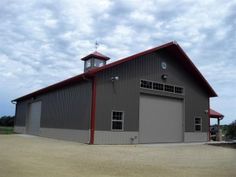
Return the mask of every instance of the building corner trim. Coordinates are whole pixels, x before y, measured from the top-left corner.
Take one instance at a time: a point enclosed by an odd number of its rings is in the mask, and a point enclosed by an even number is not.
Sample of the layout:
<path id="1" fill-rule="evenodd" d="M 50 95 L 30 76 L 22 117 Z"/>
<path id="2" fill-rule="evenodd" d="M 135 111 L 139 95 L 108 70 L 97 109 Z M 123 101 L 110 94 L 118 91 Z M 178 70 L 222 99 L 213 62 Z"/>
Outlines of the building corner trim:
<path id="1" fill-rule="evenodd" d="M 91 113 L 90 128 L 90 140 L 89 144 L 94 144 L 94 140 L 95 128 L 95 122 L 96 106 L 96 80 L 95 75 L 92 79 L 92 98 L 91 109 Z"/>
<path id="2" fill-rule="evenodd" d="M 212 140 L 211 139 L 211 134 L 210 129 L 211 131 L 210 118 L 210 96 L 208 99 L 208 141 Z"/>

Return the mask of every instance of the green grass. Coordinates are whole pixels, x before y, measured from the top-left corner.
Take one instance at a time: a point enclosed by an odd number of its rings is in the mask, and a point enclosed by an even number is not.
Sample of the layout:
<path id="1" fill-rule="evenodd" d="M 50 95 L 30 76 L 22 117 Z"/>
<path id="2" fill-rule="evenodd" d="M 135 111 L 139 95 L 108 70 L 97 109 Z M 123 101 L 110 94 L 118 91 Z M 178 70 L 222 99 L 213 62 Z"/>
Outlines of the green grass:
<path id="1" fill-rule="evenodd" d="M 4 127 L 0 126 L 0 134 L 12 134 L 14 129 L 14 127 Z"/>

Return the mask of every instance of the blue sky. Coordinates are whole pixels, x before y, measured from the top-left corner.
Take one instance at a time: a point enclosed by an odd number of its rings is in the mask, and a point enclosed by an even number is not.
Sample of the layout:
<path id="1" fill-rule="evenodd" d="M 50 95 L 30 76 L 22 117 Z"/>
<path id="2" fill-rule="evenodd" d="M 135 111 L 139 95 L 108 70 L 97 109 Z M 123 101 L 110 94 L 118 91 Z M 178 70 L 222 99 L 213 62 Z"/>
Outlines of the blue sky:
<path id="1" fill-rule="evenodd" d="M 112 1 L 108 0 L 85 1 L 75 0 L 45 0 L 41 1 L 27 0 L 0 0 L 0 7 L 0 92 L 0 115 L 13 115 L 15 109 L 10 100 L 80 73 L 84 70 L 80 58 L 93 51 L 96 39 L 100 44 L 98 50 L 111 58 L 110 62 L 159 45 L 174 40 L 178 42 L 211 85 L 220 97 L 211 99 L 211 107 L 224 114 L 225 118 L 221 123 L 229 123 L 236 119 L 236 50 L 236 0 L 229 1 L 213 0 L 202 1 L 186 0 L 181 1 L 159 0 Z"/>

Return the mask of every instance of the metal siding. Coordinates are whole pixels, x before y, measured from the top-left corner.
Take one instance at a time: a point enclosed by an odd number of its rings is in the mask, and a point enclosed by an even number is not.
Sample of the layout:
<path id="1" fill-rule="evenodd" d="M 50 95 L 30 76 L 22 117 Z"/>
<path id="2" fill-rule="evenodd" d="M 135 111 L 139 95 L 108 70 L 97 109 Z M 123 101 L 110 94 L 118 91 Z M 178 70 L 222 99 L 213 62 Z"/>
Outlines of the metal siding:
<path id="1" fill-rule="evenodd" d="M 205 110 L 208 110 L 208 103 L 209 97 L 206 90 L 199 84 L 197 79 L 195 78 L 188 72 L 186 70 L 181 64 L 178 59 L 172 54 L 167 54 L 163 51 L 164 52 L 160 52 L 160 56 L 163 60 L 167 62 L 168 68 L 167 72 L 168 76 L 168 81 L 169 83 L 179 85 L 184 87 L 185 95 L 185 131 L 188 132 L 193 132 L 195 131 L 194 126 L 194 117 L 197 116 L 201 116 L 202 118 L 202 132 L 207 132 L 208 130 L 208 116 Z"/>
<path id="2" fill-rule="evenodd" d="M 138 131 L 138 122 L 136 121 L 138 117 L 138 112 L 132 111 L 133 110 L 138 110 L 138 104 L 134 104 L 139 102 L 139 100 L 137 96 L 139 93 L 138 89 L 136 89 L 138 86 L 137 79 L 133 76 L 127 77 L 129 68 L 129 65 L 124 64 L 122 71 L 117 70 L 117 69 L 105 71 L 104 73 L 98 75 L 97 78 L 99 78 L 97 81 L 97 95 L 96 118 L 96 123 L 95 130 L 111 130 L 111 110 L 125 111 L 124 122 L 124 131 Z M 110 79 L 113 76 L 119 76 L 119 80 L 112 83 Z M 127 101 L 127 98 L 132 98 L 133 100 Z"/>
<path id="3" fill-rule="evenodd" d="M 183 86 L 185 93 L 183 97 L 185 110 L 184 114 L 185 120 L 185 131 L 194 132 L 194 116 L 202 116 L 203 124 L 202 131 L 207 132 L 207 115 L 204 110 L 208 109 L 208 98 L 207 92 L 187 70 L 181 64 L 179 59 L 162 49 L 161 51 L 152 53 L 114 67 L 107 69 L 96 75 L 97 79 L 97 97 L 96 120 L 96 130 L 111 130 L 111 110 L 121 110 L 125 112 L 124 123 L 124 131 L 139 131 L 139 95 L 141 91 L 139 85 L 140 79 L 144 79 L 162 82 L 161 75 L 165 73 L 169 76 L 165 83 L 175 85 Z M 167 70 L 162 70 L 160 66 L 161 61 L 165 61 L 167 64 Z M 111 78 L 115 76 L 119 76 L 119 80 L 112 85 Z M 159 94 L 168 96 L 169 94 L 161 93 Z"/>
<path id="4" fill-rule="evenodd" d="M 208 115 L 206 111 L 208 110 L 208 98 L 199 92 L 196 87 L 192 87 L 188 89 L 186 94 L 187 94 L 185 102 L 186 102 L 185 107 L 186 114 L 186 118 L 185 122 L 187 126 L 185 127 L 185 131 L 188 132 L 193 132 L 195 131 L 194 122 L 194 117 L 198 116 L 202 117 L 202 132 L 208 132 Z"/>
<path id="5" fill-rule="evenodd" d="M 21 101 L 23 102 L 18 102 L 16 105 L 16 111 L 15 126 L 25 126 L 26 124 L 26 120 L 28 108 L 28 102 L 26 101 Z"/>
<path id="6" fill-rule="evenodd" d="M 58 90 L 44 95 L 38 98 L 42 100 L 42 109 L 41 128 L 55 128 L 72 129 L 76 129 L 85 130 L 89 129 L 89 125 L 91 108 L 91 82 L 85 81 L 75 85 Z"/>
<path id="7" fill-rule="evenodd" d="M 69 87 L 61 88 L 63 89 L 53 91 L 43 95 L 41 95 L 36 98 L 27 100 L 17 103 L 16 122 L 16 126 L 25 126 L 28 121 L 27 114 L 28 116 L 29 107 L 28 105 L 32 102 L 38 101 L 42 101 L 41 124 L 41 128 L 51 128 L 72 129 L 89 130 L 89 125 L 91 109 L 91 81 L 84 81 Z"/>

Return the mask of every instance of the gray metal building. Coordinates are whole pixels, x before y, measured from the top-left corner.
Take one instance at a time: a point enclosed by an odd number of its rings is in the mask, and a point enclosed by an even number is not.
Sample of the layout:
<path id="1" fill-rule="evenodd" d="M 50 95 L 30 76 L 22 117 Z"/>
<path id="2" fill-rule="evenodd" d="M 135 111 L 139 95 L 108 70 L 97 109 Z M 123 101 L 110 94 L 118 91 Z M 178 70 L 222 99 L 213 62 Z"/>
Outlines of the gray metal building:
<path id="1" fill-rule="evenodd" d="M 209 108 L 210 110 L 209 98 L 217 96 L 215 92 L 199 71 L 194 65 L 179 45 L 175 42 L 171 42 L 152 49 L 136 54 L 109 64 L 105 64 L 109 58 L 97 52 L 95 52 L 83 58 L 84 64 L 84 73 L 29 94 L 13 100 L 16 102 L 16 109 L 15 132 L 20 133 L 24 133 L 47 137 L 76 141 L 84 143 L 97 144 L 120 144 L 143 143 L 176 142 L 188 142 L 207 141 L 209 134 Z"/>

